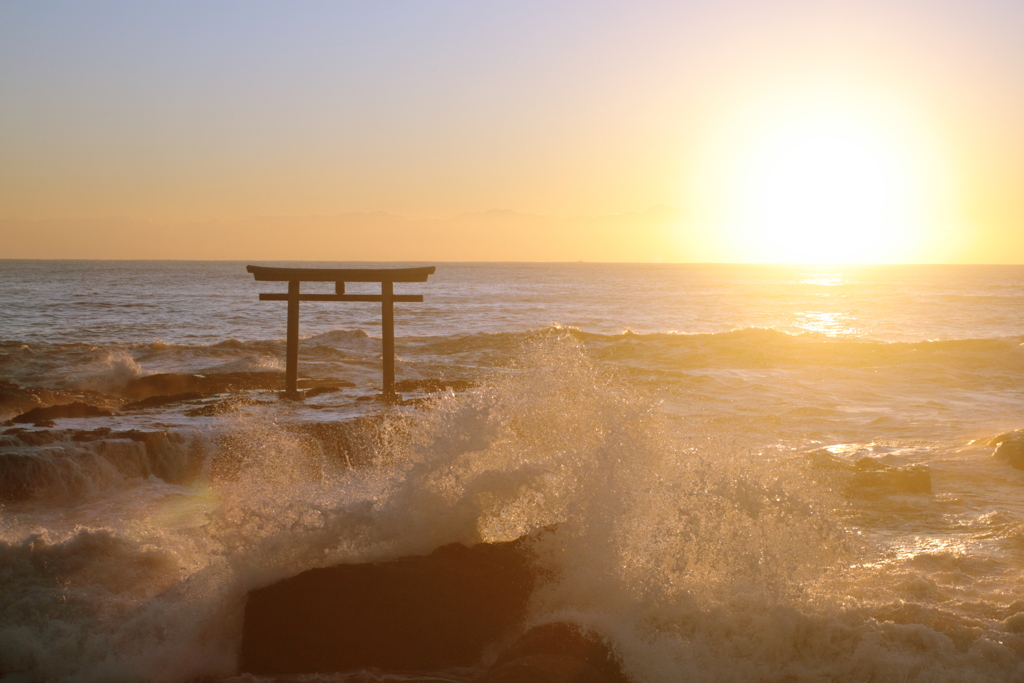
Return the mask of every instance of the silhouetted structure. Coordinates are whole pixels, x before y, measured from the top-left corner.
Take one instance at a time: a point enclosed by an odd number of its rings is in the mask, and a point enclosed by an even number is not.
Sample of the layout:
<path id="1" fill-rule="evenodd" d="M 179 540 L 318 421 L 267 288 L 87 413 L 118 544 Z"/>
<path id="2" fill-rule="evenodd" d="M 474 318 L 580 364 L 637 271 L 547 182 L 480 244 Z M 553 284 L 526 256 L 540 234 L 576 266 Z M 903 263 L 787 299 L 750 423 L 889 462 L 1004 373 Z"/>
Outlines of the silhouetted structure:
<path id="1" fill-rule="evenodd" d="M 329 301 L 382 302 L 382 341 L 383 383 L 382 392 L 385 400 L 395 400 L 394 339 L 393 302 L 423 302 L 423 295 L 394 295 L 393 282 L 426 282 L 429 276 L 435 272 L 435 267 L 380 269 L 281 268 L 249 265 L 247 271 L 253 274 L 256 281 L 271 281 L 288 282 L 288 293 L 261 293 L 258 298 L 262 301 L 288 301 L 285 396 L 292 398 L 298 398 L 297 381 L 299 301 Z M 381 282 L 381 295 L 345 294 L 345 282 Z M 335 294 L 301 294 L 300 289 L 301 282 L 335 282 Z"/>

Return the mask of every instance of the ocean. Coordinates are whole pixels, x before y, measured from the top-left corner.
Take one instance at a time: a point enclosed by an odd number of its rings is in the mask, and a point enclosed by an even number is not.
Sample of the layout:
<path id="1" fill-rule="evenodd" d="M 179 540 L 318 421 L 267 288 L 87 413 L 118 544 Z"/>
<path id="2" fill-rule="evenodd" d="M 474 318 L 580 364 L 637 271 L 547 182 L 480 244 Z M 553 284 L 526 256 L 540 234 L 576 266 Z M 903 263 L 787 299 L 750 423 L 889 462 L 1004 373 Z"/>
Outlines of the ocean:
<path id="1" fill-rule="evenodd" d="M 84 402 L 110 414 L 0 425 L 0 673 L 6 681 L 116 681 L 413 680 L 407 672 L 362 672 L 273 679 L 237 673 L 237 657 L 246 592 L 312 568 L 428 553 L 446 543 L 509 540 L 556 524 L 558 541 L 536 549 L 545 580 L 530 600 L 528 624 L 573 620 L 604 636 L 633 683 L 708 682 L 1022 681 L 1024 677 L 1024 472 L 1024 393 L 1024 266 L 786 266 L 552 263 L 261 263 L 313 267 L 438 266 L 428 283 L 396 285 L 396 293 L 424 294 L 424 303 L 396 303 L 397 373 L 407 404 L 391 406 L 370 399 L 380 392 L 380 310 L 373 303 L 303 303 L 299 377 L 327 389 L 300 402 L 282 401 L 266 386 L 199 392 L 187 401 L 129 407 L 147 377 L 170 372 L 246 381 L 284 370 L 285 303 L 257 301 L 259 292 L 283 291 L 282 283 L 255 283 L 241 262 L 0 261 L 0 420 L 11 420 L 36 404 Z M 478 671 L 436 672 L 436 680 L 469 681 Z M 348 293 L 372 292 L 374 286 L 350 284 Z"/>

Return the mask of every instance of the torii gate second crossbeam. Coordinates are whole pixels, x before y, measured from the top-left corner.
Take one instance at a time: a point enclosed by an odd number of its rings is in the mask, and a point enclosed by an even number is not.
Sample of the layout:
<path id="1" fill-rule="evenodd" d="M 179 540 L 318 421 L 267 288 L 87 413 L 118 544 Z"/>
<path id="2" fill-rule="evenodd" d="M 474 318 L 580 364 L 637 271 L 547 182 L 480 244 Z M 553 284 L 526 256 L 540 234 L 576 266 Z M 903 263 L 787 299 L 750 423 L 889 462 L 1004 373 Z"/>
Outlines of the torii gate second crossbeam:
<path id="1" fill-rule="evenodd" d="M 288 293 L 260 293 L 260 301 L 288 301 L 286 348 L 286 378 L 285 397 L 298 398 L 297 379 L 299 313 L 299 301 L 327 301 L 382 302 L 382 348 L 383 381 L 382 392 L 384 400 L 393 401 L 398 397 L 395 390 L 393 302 L 423 302 L 423 295 L 395 295 L 393 289 L 394 282 L 426 282 L 429 276 L 435 272 L 435 266 L 414 268 L 368 269 L 284 268 L 247 265 L 247 271 L 253 274 L 256 281 L 288 281 Z M 345 294 L 345 282 L 381 282 L 381 295 Z M 301 282 L 335 282 L 335 294 L 301 294 L 300 289 Z"/>

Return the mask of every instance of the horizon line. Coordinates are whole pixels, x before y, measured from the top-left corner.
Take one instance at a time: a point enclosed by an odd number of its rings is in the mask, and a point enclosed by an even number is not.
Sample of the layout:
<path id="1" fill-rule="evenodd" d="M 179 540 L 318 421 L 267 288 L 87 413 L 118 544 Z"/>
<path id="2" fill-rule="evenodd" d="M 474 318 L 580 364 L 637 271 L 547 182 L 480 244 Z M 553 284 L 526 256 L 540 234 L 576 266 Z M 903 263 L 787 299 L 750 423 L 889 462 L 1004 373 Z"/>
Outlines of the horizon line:
<path id="1" fill-rule="evenodd" d="M 486 260 L 444 261 L 433 259 L 409 260 L 367 260 L 363 259 L 345 260 L 277 259 L 242 258 L 230 259 L 90 258 L 34 258 L 0 257 L 0 261 L 41 262 L 155 262 L 170 263 L 241 263 L 254 262 L 277 263 L 362 263 L 373 264 L 386 263 L 419 264 L 429 263 L 458 265 L 479 264 L 526 265 L 581 265 L 672 266 L 698 265 L 705 266 L 753 266 L 776 267 L 919 267 L 942 266 L 1024 266 L 1024 263 L 988 262 L 955 263 L 945 262 L 858 263 L 792 262 L 704 261 L 589 261 L 585 260 L 567 261 L 512 261 Z"/>

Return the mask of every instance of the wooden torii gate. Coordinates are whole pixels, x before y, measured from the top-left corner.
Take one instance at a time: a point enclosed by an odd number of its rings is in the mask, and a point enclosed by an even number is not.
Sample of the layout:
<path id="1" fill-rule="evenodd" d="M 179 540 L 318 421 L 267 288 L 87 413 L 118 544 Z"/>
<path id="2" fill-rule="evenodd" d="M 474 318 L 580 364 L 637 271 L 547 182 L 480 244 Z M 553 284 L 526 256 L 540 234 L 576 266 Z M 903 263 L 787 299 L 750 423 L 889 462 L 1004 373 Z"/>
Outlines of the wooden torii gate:
<path id="1" fill-rule="evenodd" d="M 286 378 L 285 397 L 298 399 L 297 378 L 299 314 L 299 301 L 328 301 L 381 302 L 382 311 L 383 373 L 382 399 L 393 402 L 397 397 L 395 389 L 394 340 L 394 302 L 423 302 L 423 295 L 395 295 L 393 289 L 394 282 L 426 282 L 429 276 L 435 272 L 435 266 L 412 268 L 368 269 L 285 268 L 248 265 L 247 271 L 253 274 L 256 281 L 288 282 L 288 293 L 260 293 L 259 301 L 288 301 L 286 348 Z M 345 294 L 345 282 L 381 282 L 381 295 Z M 301 282 L 335 282 L 335 294 L 301 294 L 300 289 Z"/>

